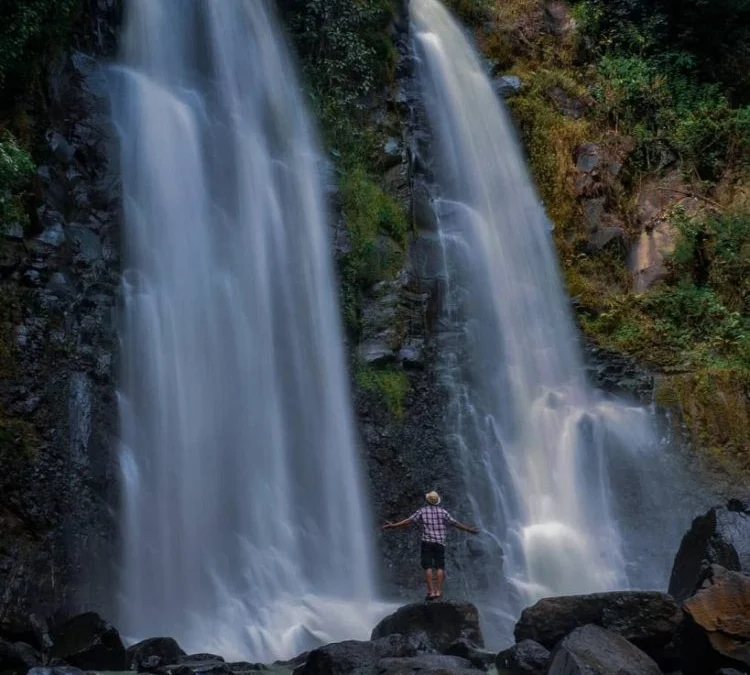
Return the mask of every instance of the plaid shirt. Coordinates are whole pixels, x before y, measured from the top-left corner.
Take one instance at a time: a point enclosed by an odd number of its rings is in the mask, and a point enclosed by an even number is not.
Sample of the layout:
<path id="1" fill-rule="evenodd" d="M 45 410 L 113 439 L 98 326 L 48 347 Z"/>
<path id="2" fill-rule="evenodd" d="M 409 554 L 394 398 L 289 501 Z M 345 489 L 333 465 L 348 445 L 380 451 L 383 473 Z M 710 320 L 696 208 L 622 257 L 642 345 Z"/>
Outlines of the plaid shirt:
<path id="1" fill-rule="evenodd" d="M 419 522 L 422 526 L 422 541 L 436 543 L 444 545 L 447 533 L 447 529 L 446 524 L 456 525 L 457 521 L 443 508 L 438 506 L 428 505 L 417 510 L 408 520 L 411 522 Z"/>

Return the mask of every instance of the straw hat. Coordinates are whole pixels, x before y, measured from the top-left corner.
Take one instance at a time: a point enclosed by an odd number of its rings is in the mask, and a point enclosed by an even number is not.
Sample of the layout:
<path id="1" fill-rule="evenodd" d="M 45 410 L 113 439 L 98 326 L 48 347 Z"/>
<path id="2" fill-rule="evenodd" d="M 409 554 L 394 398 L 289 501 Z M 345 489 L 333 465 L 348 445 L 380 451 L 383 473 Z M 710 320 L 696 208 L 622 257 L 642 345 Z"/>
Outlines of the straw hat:
<path id="1" fill-rule="evenodd" d="M 441 498 L 436 491 L 431 491 L 425 495 L 426 501 L 431 505 L 437 505 L 441 503 Z"/>

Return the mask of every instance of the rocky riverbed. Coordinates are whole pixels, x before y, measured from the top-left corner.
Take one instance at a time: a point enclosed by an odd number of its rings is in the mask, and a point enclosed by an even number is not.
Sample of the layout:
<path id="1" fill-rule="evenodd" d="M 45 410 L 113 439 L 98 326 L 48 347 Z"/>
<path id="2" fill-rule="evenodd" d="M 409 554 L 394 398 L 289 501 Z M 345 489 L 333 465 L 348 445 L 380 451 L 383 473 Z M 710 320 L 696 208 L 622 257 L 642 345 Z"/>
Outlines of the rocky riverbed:
<path id="1" fill-rule="evenodd" d="M 736 500 L 712 509 L 694 520 L 675 557 L 669 591 L 623 591 L 542 599 L 524 611 L 515 626 L 515 645 L 499 653 L 487 651 L 476 606 L 453 601 L 407 604 L 383 619 L 374 627 L 369 641 L 352 640 L 325 645 L 291 659 L 270 664 L 225 661 L 219 654 L 187 654 L 173 638 L 157 637 L 126 647 L 117 630 L 93 611 L 57 622 L 30 615 L 25 621 L 0 626 L 0 675 L 81 675 L 85 672 L 127 671 L 160 675 L 247 675 L 252 672 L 269 671 L 299 675 L 478 675 L 487 671 L 501 675 L 739 675 L 750 671 L 750 507 Z"/>

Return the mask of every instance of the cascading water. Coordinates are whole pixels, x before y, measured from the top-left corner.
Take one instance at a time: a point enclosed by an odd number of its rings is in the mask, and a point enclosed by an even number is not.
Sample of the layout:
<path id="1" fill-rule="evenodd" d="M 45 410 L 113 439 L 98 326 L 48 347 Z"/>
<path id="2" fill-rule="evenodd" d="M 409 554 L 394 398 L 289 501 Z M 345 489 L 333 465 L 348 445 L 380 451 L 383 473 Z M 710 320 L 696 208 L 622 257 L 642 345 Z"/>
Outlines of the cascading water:
<path id="1" fill-rule="evenodd" d="M 444 260 L 445 301 L 440 334 L 441 373 L 452 399 L 449 429 L 463 469 L 465 485 L 477 523 L 487 531 L 483 546 L 489 568 L 481 589 L 469 578 L 463 578 L 467 592 L 485 604 L 485 618 L 504 639 L 520 609 L 542 596 L 624 588 L 635 583 L 663 586 L 677 542 L 677 527 L 668 534 L 653 512 L 650 531 L 664 535 L 655 569 L 642 559 L 655 538 L 643 535 L 643 513 L 653 506 L 652 491 L 637 473 L 657 470 L 656 444 L 648 411 L 605 397 L 587 384 L 574 328 L 559 274 L 548 220 L 531 181 L 511 123 L 473 49 L 447 10 L 436 0 L 410 0 L 410 7 L 418 68 L 427 115 L 436 139 L 435 180 L 440 187 L 435 203 Z M 623 494 L 613 491 L 613 474 Z"/>
<path id="2" fill-rule="evenodd" d="M 261 660 L 293 655 L 320 642 L 367 635 L 373 623 L 367 612 L 372 595 L 367 517 L 358 468 L 317 153 L 294 72 L 266 0 L 130 0 L 122 65 L 113 69 L 113 103 L 121 144 L 125 223 L 125 247 L 121 466 L 124 496 L 121 625 L 130 636 L 173 635 L 188 649 L 214 651 L 230 657 Z"/>

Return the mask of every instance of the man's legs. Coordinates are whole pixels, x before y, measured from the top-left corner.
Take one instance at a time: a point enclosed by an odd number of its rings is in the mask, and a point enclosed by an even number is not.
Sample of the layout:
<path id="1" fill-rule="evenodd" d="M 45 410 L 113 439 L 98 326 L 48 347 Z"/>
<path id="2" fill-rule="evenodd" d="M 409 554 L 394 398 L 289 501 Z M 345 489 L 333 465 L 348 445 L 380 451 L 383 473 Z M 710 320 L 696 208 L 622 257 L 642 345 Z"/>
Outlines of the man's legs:
<path id="1" fill-rule="evenodd" d="M 438 544 L 435 547 L 434 559 L 435 563 L 437 579 L 434 585 L 434 595 L 440 599 L 443 595 L 443 590 L 445 575 L 445 553 L 444 546 Z"/>
<path id="2" fill-rule="evenodd" d="M 444 569 L 438 568 L 436 571 L 436 582 L 434 585 L 434 595 L 442 598 L 443 592 L 444 580 L 445 576 Z"/>
<path id="3" fill-rule="evenodd" d="M 434 588 L 433 575 L 433 570 L 430 568 L 425 570 L 425 576 L 427 587 L 427 596 L 431 597 L 437 594 Z"/>

